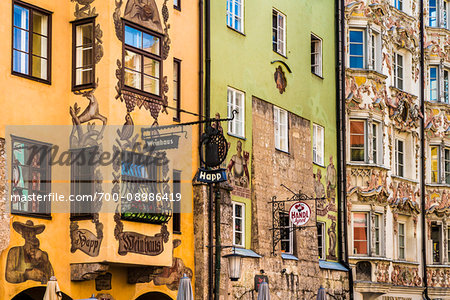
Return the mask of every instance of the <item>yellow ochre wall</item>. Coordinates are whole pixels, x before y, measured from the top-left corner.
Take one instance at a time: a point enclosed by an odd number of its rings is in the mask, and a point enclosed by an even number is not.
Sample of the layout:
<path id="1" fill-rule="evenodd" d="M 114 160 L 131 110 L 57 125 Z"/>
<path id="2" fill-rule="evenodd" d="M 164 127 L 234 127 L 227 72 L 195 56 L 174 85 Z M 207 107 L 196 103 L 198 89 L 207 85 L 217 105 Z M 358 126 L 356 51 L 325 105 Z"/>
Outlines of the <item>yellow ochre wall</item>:
<path id="1" fill-rule="evenodd" d="M 72 125 L 69 108 L 77 102 L 83 112 L 88 103 L 87 98 L 71 93 L 72 43 L 72 25 L 69 21 L 74 21 L 75 2 L 68 0 L 28 0 L 24 2 L 52 12 L 51 77 L 51 85 L 11 75 L 12 23 L 12 0 L 0 1 L 0 33 L 3 40 L 0 44 L 0 137 L 7 139 L 7 163 L 10 164 L 11 150 L 10 140 L 5 134 L 7 125 Z M 10 215 L 10 241 L 7 248 L 0 253 L 0 299 L 12 299 L 15 295 L 28 288 L 45 285 L 30 280 L 17 284 L 8 283 L 5 279 L 6 257 L 10 248 L 23 245 L 24 239 L 12 227 L 12 222 L 32 220 L 35 225 L 42 224 L 46 225 L 45 231 L 37 236 L 40 242 L 40 249 L 47 252 L 62 291 L 74 299 L 87 298 L 92 294 L 97 294 L 94 280 L 78 282 L 70 281 L 70 263 L 74 261 L 99 262 L 103 261 L 102 254 L 95 258 L 90 257 L 78 251 L 71 253 L 69 230 L 70 226 L 69 213 L 52 213 L 52 219 L 48 220 L 26 216 Z M 168 77 L 169 90 L 166 94 L 171 107 L 173 96 L 173 57 L 181 59 L 181 108 L 195 113 L 199 112 L 198 101 L 198 4 L 183 5 L 181 11 L 175 10 L 172 1 L 166 1 L 169 12 L 169 35 L 171 40 L 169 56 L 163 63 L 163 75 Z M 116 36 L 113 19 L 113 15 L 116 5 L 115 0 L 94 0 L 90 6 L 95 7 L 97 15 L 95 23 L 101 25 L 104 56 L 96 66 L 96 76 L 99 80 L 99 85 L 94 94 L 99 103 L 100 114 L 108 118 L 107 125 L 123 125 L 127 113 L 125 103 L 116 100 L 116 61 L 122 57 L 122 44 Z M 170 235 L 170 241 L 165 245 L 165 251 L 161 256 L 143 257 L 144 261 L 159 261 L 159 265 L 171 265 L 173 239 L 181 239 L 181 245 L 173 251 L 173 257 L 181 258 L 186 266 L 194 271 L 193 213 L 181 213 L 181 234 L 172 234 L 172 220 L 167 225 Z M 118 300 L 134 299 L 147 292 L 160 291 L 175 299 L 177 291 L 170 291 L 166 285 L 156 286 L 152 283 L 127 284 L 127 268 L 115 263 L 108 270 L 112 275 L 112 289 L 101 293 L 108 293 Z M 102 245 L 110 247 L 115 243 L 113 214 L 100 214 L 100 222 L 104 224 Z M 132 231 L 152 236 L 159 231 L 161 226 L 123 221 L 125 231 Z M 146 109 L 136 107 L 131 114 L 135 125 L 152 125 L 154 121 Z M 191 126 L 193 147 L 192 158 L 192 179 L 198 166 L 197 142 L 198 138 L 198 126 Z M 160 113 L 158 121 L 159 125 L 172 124 L 173 111 L 168 109 L 169 114 Z M 94 224 L 90 220 L 77 222 L 79 226 L 95 233 Z M 181 123 L 199 120 L 197 116 L 181 113 Z M 50 132 L 46 132 L 41 136 L 48 136 L 48 140 L 40 137 L 24 136 L 28 138 L 50 143 L 53 138 Z M 164 0 L 155 0 L 161 19 Z M 128 0 L 124 0 L 120 11 L 122 17 Z M 188 195 L 192 202 L 192 189 Z M 104 188 L 104 192 L 111 192 L 109 188 Z M 96 119 L 96 126 L 102 124 Z M 12 185 L 8 182 L 8 191 Z"/>

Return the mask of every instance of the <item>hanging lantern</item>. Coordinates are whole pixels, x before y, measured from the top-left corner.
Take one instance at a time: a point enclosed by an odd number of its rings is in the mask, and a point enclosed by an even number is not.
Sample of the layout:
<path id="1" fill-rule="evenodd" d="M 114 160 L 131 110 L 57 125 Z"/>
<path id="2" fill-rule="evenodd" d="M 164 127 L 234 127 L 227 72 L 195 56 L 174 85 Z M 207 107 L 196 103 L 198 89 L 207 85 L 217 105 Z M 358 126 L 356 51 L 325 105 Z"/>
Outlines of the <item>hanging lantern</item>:
<path id="1" fill-rule="evenodd" d="M 228 254 L 223 257 L 228 259 L 228 261 L 229 277 L 231 281 L 237 281 L 239 280 L 241 276 L 242 264 L 242 257 L 244 256 L 235 252 L 235 248 L 233 246 L 233 253 Z"/>

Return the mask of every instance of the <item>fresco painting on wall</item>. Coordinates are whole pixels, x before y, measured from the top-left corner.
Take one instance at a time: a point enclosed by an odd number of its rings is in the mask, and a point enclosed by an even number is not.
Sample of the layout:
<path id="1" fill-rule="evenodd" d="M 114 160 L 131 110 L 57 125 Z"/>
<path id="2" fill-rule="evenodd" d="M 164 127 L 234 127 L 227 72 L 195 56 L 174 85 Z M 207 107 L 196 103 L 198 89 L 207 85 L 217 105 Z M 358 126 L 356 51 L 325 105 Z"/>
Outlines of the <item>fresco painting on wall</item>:
<path id="1" fill-rule="evenodd" d="M 17 246 L 13 247 L 9 250 L 7 258 L 5 277 L 7 282 L 14 283 L 20 283 L 29 280 L 40 282 L 44 284 L 54 275 L 54 272 L 47 253 L 40 249 L 40 240 L 35 236 L 45 231 L 45 225 L 41 224 L 35 226 L 32 220 L 27 220 L 26 223 L 14 222 L 12 225 L 15 231 L 21 235 L 25 241 L 24 246 Z"/>

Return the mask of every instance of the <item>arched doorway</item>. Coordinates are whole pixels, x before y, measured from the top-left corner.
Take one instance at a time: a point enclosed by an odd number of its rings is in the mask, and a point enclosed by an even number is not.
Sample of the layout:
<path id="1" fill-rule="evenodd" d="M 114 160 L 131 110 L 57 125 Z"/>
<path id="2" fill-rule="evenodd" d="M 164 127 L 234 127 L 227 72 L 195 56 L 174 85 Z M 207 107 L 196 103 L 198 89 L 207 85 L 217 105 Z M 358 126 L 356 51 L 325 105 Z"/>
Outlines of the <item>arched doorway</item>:
<path id="1" fill-rule="evenodd" d="M 135 299 L 138 300 L 171 300 L 173 299 L 165 294 L 158 292 L 148 292 Z"/>
<path id="2" fill-rule="evenodd" d="M 46 288 L 47 287 L 33 287 L 21 292 L 11 299 L 14 300 L 42 300 L 44 296 Z M 63 293 L 62 292 L 63 298 L 62 296 L 62 300 L 72 300 L 72 298 Z"/>

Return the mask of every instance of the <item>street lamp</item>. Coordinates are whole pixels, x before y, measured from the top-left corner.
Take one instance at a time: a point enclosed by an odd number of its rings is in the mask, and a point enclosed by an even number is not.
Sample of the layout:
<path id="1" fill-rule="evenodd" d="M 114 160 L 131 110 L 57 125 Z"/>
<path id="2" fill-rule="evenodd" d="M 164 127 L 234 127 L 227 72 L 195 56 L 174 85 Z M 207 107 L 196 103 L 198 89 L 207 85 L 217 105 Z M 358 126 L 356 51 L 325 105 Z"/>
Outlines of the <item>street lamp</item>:
<path id="1" fill-rule="evenodd" d="M 228 259 L 228 261 L 229 277 L 231 281 L 237 281 L 239 280 L 241 276 L 242 264 L 242 259 L 243 255 L 240 254 L 235 252 L 235 247 L 233 247 L 233 252 L 229 254 L 223 256 L 223 257 Z"/>

